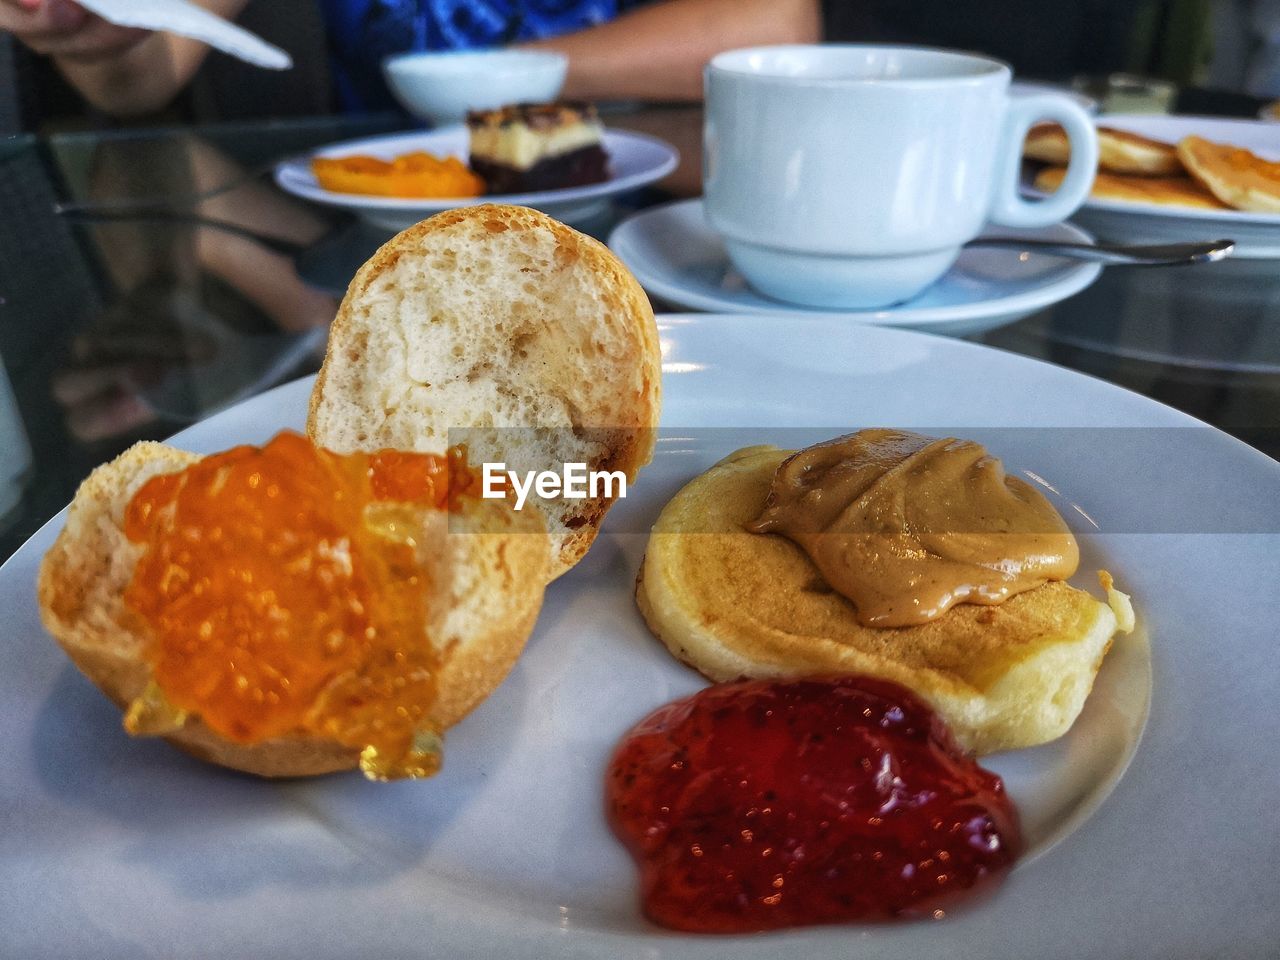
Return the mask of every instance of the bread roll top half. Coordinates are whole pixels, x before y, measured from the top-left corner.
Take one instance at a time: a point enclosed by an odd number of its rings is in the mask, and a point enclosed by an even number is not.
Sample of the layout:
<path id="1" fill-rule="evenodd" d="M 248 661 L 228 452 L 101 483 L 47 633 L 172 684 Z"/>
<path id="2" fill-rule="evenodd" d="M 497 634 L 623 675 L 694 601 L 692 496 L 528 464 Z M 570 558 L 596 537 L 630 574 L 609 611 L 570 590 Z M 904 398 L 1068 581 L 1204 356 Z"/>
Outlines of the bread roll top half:
<path id="1" fill-rule="evenodd" d="M 653 312 L 639 284 L 603 245 L 532 209 L 480 204 L 443 213 L 406 230 L 385 244 L 355 277 L 332 326 L 326 358 L 311 399 L 308 433 L 316 444 L 340 452 L 388 448 L 439 453 L 451 444 L 466 443 L 472 464 L 501 461 L 516 471 L 560 470 L 565 463 L 585 463 L 589 470 L 622 471 L 630 481 L 651 457 L 660 408 L 660 354 Z M 585 554 L 617 492 L 614 496 L 541 501 L 552 537 L 552 576 L 567 570 Z"/>

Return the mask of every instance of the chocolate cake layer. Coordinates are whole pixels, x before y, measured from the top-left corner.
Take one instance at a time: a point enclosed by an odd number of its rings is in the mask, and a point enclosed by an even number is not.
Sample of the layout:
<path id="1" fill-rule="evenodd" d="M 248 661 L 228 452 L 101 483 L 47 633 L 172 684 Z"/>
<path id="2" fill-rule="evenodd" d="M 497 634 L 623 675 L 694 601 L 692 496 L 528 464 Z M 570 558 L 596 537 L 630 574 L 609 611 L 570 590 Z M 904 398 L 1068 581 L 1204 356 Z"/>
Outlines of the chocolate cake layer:
<path id="1" fill-rule="evenodd" d="M 507 194 L 533 192 L 581 186 L 602 182 L 608 178 L 608 156 L 599 145 L 591 145 L 542 159 L 526 169 L 519 169 L 472 155 L 470 166 L 486 182 L 488 194 Z"/>

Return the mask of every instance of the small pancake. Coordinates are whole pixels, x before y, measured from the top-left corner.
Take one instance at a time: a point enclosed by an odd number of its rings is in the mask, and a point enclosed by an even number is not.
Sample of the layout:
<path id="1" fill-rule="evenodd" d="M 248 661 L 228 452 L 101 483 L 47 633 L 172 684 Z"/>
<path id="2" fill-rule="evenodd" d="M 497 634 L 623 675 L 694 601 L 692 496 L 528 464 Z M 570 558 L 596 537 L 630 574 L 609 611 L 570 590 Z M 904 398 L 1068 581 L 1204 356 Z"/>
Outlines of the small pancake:
<path id="1" fill-rule="evenodd" d="M 1069 162 L 1070 152 L 1070 143 L 1065 131 L 1059 124 L 1043 123 L 1031 128 L 1024 141 L 1023 154 L 1025 158 L 1064 167 Z"/>
<path id="2" fill-rule="evenodd" d="M 1096 176 L 1091 189 L 1091 196 L 1098 199 L 1210 209 L 1230 209 L 1223 203 L 1191 177 L 1185 176 L 1160 177 L 1148 176 L 1129 176 L 1100 172 Z M 1034 185 L 1039 191 L 1052 192 L 1060 186 L 1065 175 L 1065 167 L 1045 167 L 1035 178 Z"/>
<path id="3" fill-rule="evenodd" d="M 1079 713 L 1115 631 L 1133 626 L 1127 602 L 1114 593 L 1117 612 L 1083 591 L 1060 582 L 1047 583 L 996 606 L 958 605 L 934 621 L 919 626 L 879 629 L 859 625 L 850 602 L 830 589 L 802 549 L 781 536 L 747 533 L 742 525 L 759 515 L 778 464 L 792 451 L 756 446 L 735 453 L 689 483 L 665 507 L 653 529 L 637 585 L 637 602 L 650 628 L 677 657 L 715 681 L 859 673 L 899 681 L 929 701 L 949 723 L 961 743 L 980 754 L 1044 743 L 1065 733 Z"/>
<path id="4" fill-rule="evenodd" d="M 1223 203 L 1240 210 L 1267 213 L 1280 213 L 1280 164 L 1264 160 L 1246 149 L 1226 144 L 1218 144 L 1196 136 L 1188 136 L 1181 141 L 1177 148 L 1179 157 L 1189 173 Z"/>
<path id="5" fill-rule="evenodd" d="M 1184 170 L 1173 145 L 1114 128 L 1101 126 L 1097 128 L 1099 144 L 1099 168 L 1114 173 L 1149 176 L 1180 175 Z M 1070 158 L 1070 145 L 1065 130 L 1058 124 L 1040 124 L 1031 129 L 1024 144 L 1024 157 L 1064 167 Z"/>

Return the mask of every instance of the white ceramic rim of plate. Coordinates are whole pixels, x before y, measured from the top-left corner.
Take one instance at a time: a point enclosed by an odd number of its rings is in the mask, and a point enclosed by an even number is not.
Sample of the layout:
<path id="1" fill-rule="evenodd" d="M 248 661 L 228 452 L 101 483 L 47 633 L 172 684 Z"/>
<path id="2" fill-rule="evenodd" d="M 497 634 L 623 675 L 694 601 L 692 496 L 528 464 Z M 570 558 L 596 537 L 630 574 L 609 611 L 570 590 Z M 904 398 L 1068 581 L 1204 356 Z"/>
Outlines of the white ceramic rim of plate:
<path id="1" fill-rule="evenodd" d="M 1173 218 L 1220 222 L 1230 224 L 1280 227 L 1280 214 L 1269 214 L 1229 209 L 1208 209 L 1185 206 L 1181 207 L 1144 202 L 1091 198 L 1083 205 L 1084 209 L 1139 213 Z"/>
<path id="2" fill-rule="evenodd" d="M 356 210 L 437 211 L 485 203 L 497 203 L 532 206 L 607 197 L 646 185 L 664 177 L 678 166 L 679 152 L 673 145 L 657 137 L 628 130 L 606 129 L 603 134 L 604 148 L 612 154 L 627 145 L 644 145 L 663 155 L 648 168 L 621 177 L 613 176 L 603 182 L 584 186 L 519 194 L 499 194 L 454 198 L 395 198 L 329 191 L 319 186 L 309 168 L 311 159 L 362 152 L 389 153 L 399 143 L 409 148 L 460 156 L 455 150 L 432 147 L 432 139 L 447 141 L 465 132 L 465 125 L 456 124 L 427 131 L 408 131 L 334 143 L 282 161 L 275 166 L 274 179 L 280 188 L 296 196 L 322 203 Z"/>
<path id="3" fill-rule="evenodd" d="M 980 302 L 945 306 L 913 307 L 910 302 L 889 308 L 844 311 L 805 307 L 771 300 L 751 290 L 762 302 L 755 304 L 721 299 L 677 286 L 662 278 L 656 279 L 644 267 L 625 256 L 630 233 L 646 218 L 660 216 L 684 205 L 702 204 L 701 197 L 670 202 L 642 210 L 624 219 L 609 235 L 607 244 L 632 272 L 647 291 L 672 304 L 704 312 L 720 314 L 748 313 L 755 315 L 775 314 L 781 319 L 826 317 L 890 327 L 929 324 L 940 325 L 987 315 L 1004 315 L 1022 311 L 1031 312 L 1064 300 L 1091 285 L 1102 272 L 1102 264 L 1082 262 L 1064 269 L 1064 274 L 1030 291 Z M 1065 231 L 1064 241 L 1093 244 L 1093 235 L 1073 224 L 1064 222 L 1041 229 Z M 1001 227 L 980 235 L 997 236 Z"/>

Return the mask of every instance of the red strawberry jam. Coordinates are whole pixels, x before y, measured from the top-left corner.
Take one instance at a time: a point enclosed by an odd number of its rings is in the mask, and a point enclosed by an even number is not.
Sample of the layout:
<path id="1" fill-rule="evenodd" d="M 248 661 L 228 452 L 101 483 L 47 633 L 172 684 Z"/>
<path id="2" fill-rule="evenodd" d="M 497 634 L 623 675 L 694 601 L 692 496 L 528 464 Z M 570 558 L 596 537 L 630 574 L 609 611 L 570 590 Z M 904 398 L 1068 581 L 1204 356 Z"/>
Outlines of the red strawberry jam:
<path id="1" fill-rule="evenodd" d="M 722 933 L 755 931 L 799 925 L 930 915 L 959 895 L 970 893 L 1003 876 L 1022 848 L 1017 815 L 1001 781 L 960 749 L 943 721 L 914 694 L 894 683 L 862 676 L 827 680 L 747 681 L 714 686 L 653 712 L 627 735 L 614 755 L 607 773 L 607 808 L 613 828 L 640 864 L 644 911 L 656 923 L 679 930 Z"/>

